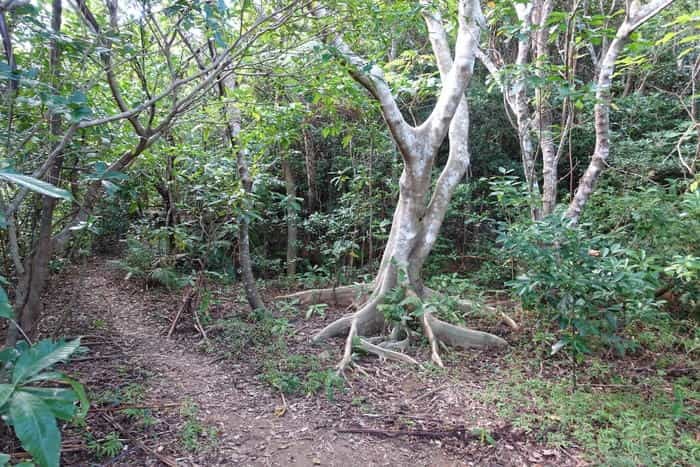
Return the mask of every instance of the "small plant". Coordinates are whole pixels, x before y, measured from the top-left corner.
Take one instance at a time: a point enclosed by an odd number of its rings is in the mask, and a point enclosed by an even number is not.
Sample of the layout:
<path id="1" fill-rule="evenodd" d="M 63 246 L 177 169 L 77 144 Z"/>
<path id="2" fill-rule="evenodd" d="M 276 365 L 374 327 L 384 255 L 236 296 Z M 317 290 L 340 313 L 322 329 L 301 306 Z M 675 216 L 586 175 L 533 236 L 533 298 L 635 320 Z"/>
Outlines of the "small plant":
<path id="1" fill-rule="evenodd" d="M 94 319 L 92 323 L 93 327 L 97 330 L 103 330 L 107 328 L 107 324 L 106 320 L 99 318 L 95 319 Z"/>
<path id="2" fill-rule="evenodd" d="M 324 303 L 314 304 L 309 306 L 305 314 L 305 319 L 310 319 L 314 316 L 317 316 L 321 318 L 325 318 L 325 312 L 328 307 L 328 305 Z"/>
<path id="3" fill-rule="evenodd" d="M 262 381 L 285 394 L 300 394 L 313 395 L 323 390 L 330 401 L 334 400 L 336 394 L 344 389 L 344 380 L 333 371 L 321 369 L 321 363 L 317 357 L 302 355 L 290 355 L 284 358 L 269 359 L 265 363 L 265 370 L 261 376 Z"/>
<path id="4" fill-rule="evenodd" d="M 197 405 L 191 402 L 186 402 L 179 411 L 184 418 L 184 423 L 180 433 L 180 439 L 185 449 L 190 452 L 198 453 L 212 449 L 218 441 L 218 431 L 213 427 L 207 427 L 200 422 L 197 417 L 199 412 Z"/>
<path id="5" fill-rule="evenodd" d="M 304 385 L 304 391 L 308 394 L 314 394 L 322 390 L 324 391 L 326 396 L 329 401 L 333 401 L 337 392 L 342 391 L 344 387 L 344 380 L 334 370 L 325 370 L 323 371 L 313 371 L 308 373 Z"/>
<path id="6" fill-rule="evenodd" d="M 128 417 L 135 420 L 138 424 L 145 428 L 148 427 L 154 426 L 159 422 L 152 414 L 151 409 L 129 408 L 122 411 L 123 414 Z"/>
<path id="7" fill-rule="evenodd" d="M 299 303 L 298 299 L 291 300 L 282 300 L 276 303 L 279 313 L 286 316 L 294 316 L 297 312 L 297 307 Z"/>
<path id="8" fill-rule="evenodd" d="M 75 417 L 82 418 L 87 414 L 88 403 L 84 388 L 81 384 L 60 372 L 51 370 L 57 363 L 67 361 L 74 352 L 79 348 L 80 340 L 76 339 L 70 342 L 43 340 L 31 346 L 22 340 L 15 348 L 9 348 L 0 352 L 0 419 L 12 429 L 24 448 L 40 466 L 53 467 L 59 465 L 60 457 L 61 436 L 56 419 L 68 421 Z M 50 388 L 44 385 L 50 382 L 62 384 L 69 387 L 54 386 Z"/>
<path id="9" fill-rule="evenodd" d="M 99 440 L 94 438 L 91 434 L 88 434 L 87 447 L 89 451 L 95 455 L 98 459 L 102 459 L 114 457 L 124 449 L 124 445 L 117 432 L 114 431 L 109 433 L 103 438 Z"/>

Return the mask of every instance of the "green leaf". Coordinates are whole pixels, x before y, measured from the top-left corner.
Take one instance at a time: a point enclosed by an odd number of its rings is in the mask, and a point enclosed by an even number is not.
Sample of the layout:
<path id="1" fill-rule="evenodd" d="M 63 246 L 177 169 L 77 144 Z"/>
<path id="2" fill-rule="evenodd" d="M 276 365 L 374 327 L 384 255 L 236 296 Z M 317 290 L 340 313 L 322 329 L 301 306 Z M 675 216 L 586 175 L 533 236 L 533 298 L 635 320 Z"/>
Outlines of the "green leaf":
<path id="1" fill-rule="evenodd" d="M 14 391 L 15 387 L 15 385 L 11 384 L 0 384 L 0 409 L 5 404 L 10 397 Z"/>
<path id="2" fill-rule="evenodd" d="M 27 387 L 18 388 L 18 392 L 25 392 L 40 398 L 49 408 L 56 418 L 64 420 L 71 420 L 76 413 L 76 409 L 75 402 L 78 398 L 76 393 L 72 389 L 60 388 L 49 388 Z"/>
<path id="3" fill-rule="evenodd" d="M 4 453 L 0 453 L 0 467 L 3 467 L 9 464 L 10 456 L 9 455 Z"/>
<path id="4" fill-rule="evenodd" d="M 70 385 L 75 394 L 73 400 L 77 400 L 80 404 L 79 409 L 74 415 L 79 418 L 83 418 L 86 416 L 89 409 L 89 401 L 84 386 L 78 381 L 65 375 L 65 374 L 58 372 L 43 372 L 27 380 L 26 383 L 32 383 L 40 381 L 52 381 L 61 382 Z"/>
<path id="5" fill-rule="evenodd" d="M 17 437 L 26 451 L 30 453 L 41 467 L 59 467 L 61 436 L 54 416 L 48 405 L 35 395 L 22 391 L 16 391 L 11 399 L 9 407 L 9 420 Z"/>
<path id="6" fill-rule="evenodd" d="M 12 382 L 17 383 L 22 381 L 35 375 L 41 371 L 61 361 L 66 361 L 70 356 L 80 346 L 80 337 L 70 342 L 60 342 L 56 343 L 49 340 L 43 340 L 31 347 L 27 352 L 23 353 L 17 361 L 12 376 Z"/>
<path id="7" fill-rule="evenodd" d="M 15 348 L 8 348 L 0 351 L 0 363 L 5 364 L 13 363 L 21 353 Z"/>
<path id="8" fill-rule="evenodd" d="M 0 287 L 0 318 L 14 319 L 14 313 L 6 292 L 4 288 Z"/>
<path id="9" fill-rule="evenodd" d="M 72 200 L 73 198 L 70 192 L 56 187 L 51 184 L 30 176 L 19 174 L 9 171 L 3 168 L 0 172 L 0 178 L 5 180 L 25 187 L 34 192 L 55 198 L 62 198 L 68 200 Z"/>

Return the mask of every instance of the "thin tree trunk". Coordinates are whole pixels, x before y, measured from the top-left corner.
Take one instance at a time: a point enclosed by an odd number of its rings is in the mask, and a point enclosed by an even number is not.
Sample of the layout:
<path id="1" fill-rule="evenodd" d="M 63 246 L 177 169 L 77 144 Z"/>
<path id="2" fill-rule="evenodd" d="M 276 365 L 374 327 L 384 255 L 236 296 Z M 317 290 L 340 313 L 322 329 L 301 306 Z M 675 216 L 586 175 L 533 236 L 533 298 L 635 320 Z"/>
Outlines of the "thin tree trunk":
<path id="1" fill-rule="evenodd" d="M 248 215 L 244 214 L 239 217 L 238 233 L 239 249 L 239 260 L 240 270 L 247 300 L 253 310 L 266 308 L 264 303 L 260 297 L 252 270 L 252 262 L 250 252 L 249 227 L 249 220 Z M 252 191 L 252 180 L 249 173 L 246 151 L 236 145 L 236 154 L 239 179 L 246 194 L 250 198 Z M 231 138 L 235 138 L 240 130 L 240 113 L 238 123 L 231 126 L 235 129 Z"/>
<path id="2" fill-rule="evenodd" d="M 556 205 L 558 177 L 558 156 L 554 141 L 552 127 L 552 110 L 549 100 L 544 97 L 541 86 L 537 86 L 535 91 L 536 113 L 537 111 L 536 125 L 539 136 L 540 148 L 542 152 L 542 173 L 543 177 L 542 200 L 542 205 L 537 218 L 542 218 L 552 213 Z M 534 35 L 535 62 L 537 67 L 537 75 L 544 81 L 545 75 L 543 68 L 548 64 L 549 56 L 547 49 L 547 45 L 549 37 L 549 29 L 546 24 L 553 7 L 551 0 L 537 0 L 535 11 L 535 22 L 539 25 Z"/>
<path id="3" fill-rule="evenodd" d="M 244 213 L 238 216 L 238 263 L 246 297 L 251 309 L 264 309 L 265 305 L 261 298 L 256 285 L 252 267 L 252 261 L 250 252 L 249 217 Z M 239 180 L 249 202 L 252 198 L 252 180 L 250 176 L 246 150 L 239 145 L 239 138 L 241 127 L 241 113 L 239 108 L 229 101 L 224 107 L 224 113 L 227 121 L 226 132 L 233 151 L 235 152 Z M 217 87 L 220 99 L 225 100 L 229 89 L 235 89 L 235 81 L 230 77 L 225 80 L 220 79 Z M 216 50 L 211 39 L 209 45 L 212 57 L 216 57 Z"/>
<path id="4" fill-rule="evenodd" d="M 286 261 L 287 275 L 292 276 L 296 274 L 297 250 L 297 239 L 298 235 L 297 222 L 297 213 L 291 202 L 296 198 L 296 185 L 293 173 L 289 162 L 286 158 L 282 158 L 282 166 L 284 174 L 286 193 L 288 201 L 286 209 L 287 233 L 287 254 Z"/>
<path id="5" fill-rule="evenodd" d="M 596 91 L 596 102 L 594 110 L 594 124 L 596 139 L 594 151 L 590 163 L 581 179 L 566 214 L 573 224 L 577 223 L 585 205 L 592 194 L 599 177 L 606 165 L 610 150 L 610 106 L 612 97 L 611 89 L 616 60 L 632 32 L 673 2 L 673 0 L 656 0 L 640 7 L 636 1 L 632 4 L 608 49 L 600 65 Z"/>
<path id="6" fill-rule="evenodd" d="M 316 185 L 316 168 L 315 151 L 311 133 L 307 129 L 302 129 L 302 135 L 304 146 L 304 151 L 307 182 L 307 196 L 306 200 L 308 209 L 312 212 L 318 205 L 318 197 Z"/>
<path id="7" fill-rule="evenodd" d="M 39 214 L 39 234 L 26 261 L 23 273 L 19 274 L 15 302 L 15 318 L 28 338 L 33 338 L 38 330 L 36 326 L 41 316 L 42 307 L 41 297 L 50 273 L 49 264 L 52 254 L 53 214 L 57 201 L 54 197 L 42 196 Z M 49 46 L 50 50 L 49 65 L 51 81 L 55 87 L 60 81 L 60 60 L 61 50 L 57 39 L 60 33 L 62 18 L 62 0 L 52 0 L 52 27 L 53 35 Z M 62 152 L 55 159 L 49 171 L 48 182 L 55 184 L 59 182 L 61 169 L 63 162 Z M 49 123 L 51 135 L 58 138 L 61 134 L 61 117 L 53 112 L 49 117 Z M 18 337 L 18 330 L 12 324 L 8 329 L 6 344 L 14 347 Z"/>

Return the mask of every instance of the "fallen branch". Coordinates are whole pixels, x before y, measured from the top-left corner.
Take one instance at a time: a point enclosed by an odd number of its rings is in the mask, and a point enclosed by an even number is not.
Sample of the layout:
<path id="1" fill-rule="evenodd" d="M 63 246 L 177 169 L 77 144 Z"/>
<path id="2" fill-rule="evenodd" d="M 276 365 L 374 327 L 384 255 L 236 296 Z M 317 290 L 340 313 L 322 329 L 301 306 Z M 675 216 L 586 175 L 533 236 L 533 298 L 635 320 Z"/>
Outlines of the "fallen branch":
<path id="1" fill-rule="evenodd" d="M 494 433 L 481 429 L 469 429 L 463 426 L 442 430 L 420 430 L 416 429 L 408 430 L 390 430 L 359 428 L 349 428 L 337 430 L 337 433 L 365 434 L 390 438 L 402 436 L 409 436 L 432 439 L 454 438 L 466 442 L 483 439 L 487 435 L 492 439 L 497 439 L 500 437 L 498 433 Z"/>

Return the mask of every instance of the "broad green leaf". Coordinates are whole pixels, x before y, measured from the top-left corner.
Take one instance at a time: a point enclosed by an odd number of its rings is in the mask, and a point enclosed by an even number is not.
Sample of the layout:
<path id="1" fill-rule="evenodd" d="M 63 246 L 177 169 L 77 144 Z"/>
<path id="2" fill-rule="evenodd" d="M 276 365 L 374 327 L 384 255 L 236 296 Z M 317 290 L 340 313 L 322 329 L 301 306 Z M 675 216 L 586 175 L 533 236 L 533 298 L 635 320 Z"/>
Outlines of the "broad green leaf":
<path id="1" fill-rule="evenodd" d="M 14 313 L 6 292 L 4 288 L 0 287 L 0 318 L 14 319 Z"/>
<path id="2" fill-rule="evenodd" d="M 49 183 L 37 179 L 30 176 L 14 173 L 4 169 L 0 171 L 0 178 L 5 180 L 25 187 L 34 192 L 55 198 L 62 198 L 68 200 L 72 200 L 73 198 L 70 192 L 56 187 Z"/>
<path id="3" fill-rule="evenodd" d="M 89 409 L 89 401 L 84 386 L 78 381 L 65 375 L 65 374 L 58 372 L 43 372 L 27 380 L 26 383 L 32 383 L 40 381 L 52 381 L 61 382 L 70 385 L 75 393 L 74 400 L 77 400 L 80 404 L 78 410 L 74 415 L 80 418 L 82 418 L 86 416 Z"/>
<path id="4" fill-rule="evenodd" d="M 33 346 L 26 352 L 22 354 L 16 362 L 12 377 L 12 382 L 15 383 L 21 382 L 35 375 L 41 371 L 61 361 L 66 361 L 70 356 L 80 346 L 80 339 L 78 338 L 72 341 L 55 343 L 49 340 L 43 340 Z"/>
<path id="5" fill-rule="evenodd" d="M 0 409 L 5 404 L 12 394 L 15 388 L 15 385 L 11 384 L 0 384 Z"/>
<path id="6" fill-rule="evenodd" d="M 40 398 L 50 409 L 56 418 L 64 420 L 71 420 L 76 413 L 76 409 L 75 402 L 78 398 L 76 393 L 72 389 L 60 388 L 47 388 L 23 387 L 17 390 L 28 393 Z"/>
<path id="7" fill-rule="evenodd" d="M 9 421 L 13 428 L 24 449 L 32 455 L 35 461 L 43 467 L 59 467 L 61 436 L 54 416 L 48 405 L 35 395 L 22 391 L 16 391 L 9 403 Z"/>
<path id="8" fill-rule="evenodd" d="M 15 361 L 20 354 L 20 352 L 15 348 L 8 348 L 0 351 L 0 363 L 7 364 Z"/>

